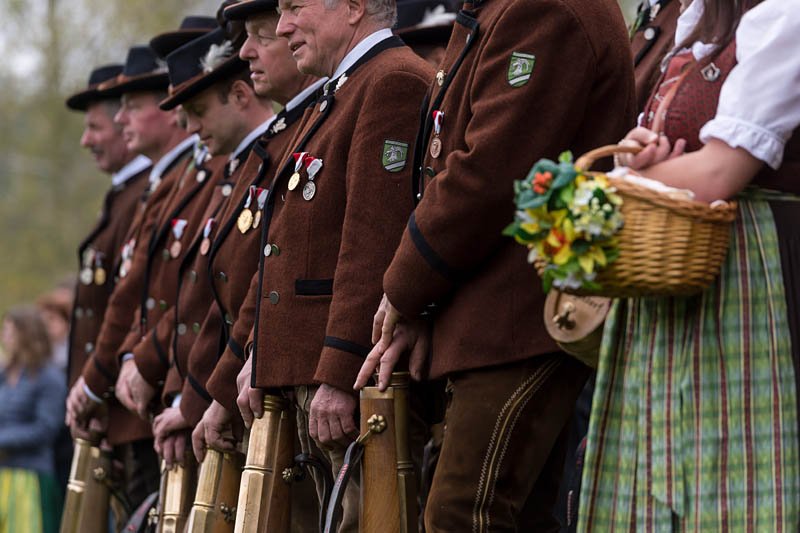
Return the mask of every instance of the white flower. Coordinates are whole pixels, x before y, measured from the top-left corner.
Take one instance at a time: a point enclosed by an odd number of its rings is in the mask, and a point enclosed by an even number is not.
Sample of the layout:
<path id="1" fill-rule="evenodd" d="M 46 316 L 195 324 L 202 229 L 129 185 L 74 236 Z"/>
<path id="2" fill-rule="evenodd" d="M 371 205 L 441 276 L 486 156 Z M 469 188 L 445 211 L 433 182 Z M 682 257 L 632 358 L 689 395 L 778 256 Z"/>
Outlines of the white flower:
<path id="1" fill-rule="evenodd" d="M 570 272 L 566 278 L 556 278 L 553 280 L 553 284 L 556 288 L 577 289 L 581 288 L 583 280 L 574 273 Z"/>
<path id="2" fill-rule="evenodd" d="M 234 50 L 232 42 L 229 39 L 219 45 L 215 44 L 212 44 L 203 59 L 201 59 L 201 66 L 204 73 L 210 73 L 233 55 Z"/>

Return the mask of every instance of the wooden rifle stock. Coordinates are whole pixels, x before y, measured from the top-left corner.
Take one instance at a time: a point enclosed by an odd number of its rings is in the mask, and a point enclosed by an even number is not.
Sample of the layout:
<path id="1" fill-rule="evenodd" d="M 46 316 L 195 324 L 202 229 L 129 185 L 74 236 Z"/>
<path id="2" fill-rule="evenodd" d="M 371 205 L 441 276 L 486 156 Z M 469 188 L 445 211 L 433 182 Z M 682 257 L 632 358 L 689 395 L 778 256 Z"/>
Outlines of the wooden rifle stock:
<path id="1" fill-rule="evenodd" d="M 293 465 L 295 431 L 295 421 L 287 399 L 274 395 L 264 395 L 264 413 L 262 417 L 254 420 L 249 434 L 247 457 L 241 480 L 234 532 L 239 533 L 258 533 L 266 531 L 273 533 L 289 533 L 291 525 L 291 469 Z M 284 478 L 284 472 L 288 468 L 288 474 Z"/>
<path id="2" fill-rule="evenodd" d="M 223 452 L 209 448 L 200 469 L 197 490 L 189 519 L 188 533 L 229 533 L 233 531 L 236 514 L 240 482 L 244 463 L 244 456 L 237 452 Z"/>
<path id="3" fill-rule="evenodd" d="M 159 515 L 157 532 L 162 533 L 183 533 L 193 503 L 197 478 L 197 466 L 192 454 L 187 454 L 182 465 L 176 465 L 168 469 L 162 461 L 161 485 L 159 497 Z"/>
<path id="4" fill-rule="evenodd" d="M 111 456 L 88 440 L 76 438 L 74 442 L 74 449 L 60 528 L 60 533 L 105 533 L 108 529 L 108 516 L 110 497 Z"/>

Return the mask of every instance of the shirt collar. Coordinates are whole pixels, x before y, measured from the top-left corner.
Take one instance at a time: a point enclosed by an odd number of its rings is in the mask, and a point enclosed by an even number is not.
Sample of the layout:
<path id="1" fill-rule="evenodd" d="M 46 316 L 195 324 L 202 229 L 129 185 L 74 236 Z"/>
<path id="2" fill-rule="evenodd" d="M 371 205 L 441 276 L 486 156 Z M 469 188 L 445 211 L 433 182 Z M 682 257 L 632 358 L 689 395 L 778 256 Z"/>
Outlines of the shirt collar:
<path id="1" fill-rule="evenodd" d="M 150 159 L 143 155 L 138 155 L 121 168 L 121 169 L 112 175 L 111 179 L 112 187 L 116 187 L 120 186 L 136 175 L 148 168 L 152 163 Z"/>
<path id="2" fill-rule="evenodd" d="M 239 155 L 252 143 L 260 136 L 266 132 L 275 119 L 276 115 L 272 115 L 272 116 L 253 130 L 244 138 L 230 155 L 228 160 L 231 161 L 238 158 Z"/>
<path id="3" fill-rule="evenodd" d="M 384 40 L 393 36 L 391 29 L 385 28 L 372 33 L 361 41 L 352 49 L 345 56 L 331 77 L 331 80 L 335 80 L 343 74 L 375 45 Z"/>
<path id="4" fill-rule="evenodd" d="M 304 101 L 321 86 L 328 81 L 328 78 L 322 78 L 312 84 L 304 89 L 290 100 L 287 103 L 285 107 L 286 111 L 290 111 L 299 105 Z"/>
<path id="5" fill-rule="evenodd" d="M 182 141 L 155 163 L 150 173 L 150 183 L 152 184 L 159 181 L 167 168 L 183 153 L 194 145 L 199 142 L 199 137 L 196 135 L 191 135 Z"/>

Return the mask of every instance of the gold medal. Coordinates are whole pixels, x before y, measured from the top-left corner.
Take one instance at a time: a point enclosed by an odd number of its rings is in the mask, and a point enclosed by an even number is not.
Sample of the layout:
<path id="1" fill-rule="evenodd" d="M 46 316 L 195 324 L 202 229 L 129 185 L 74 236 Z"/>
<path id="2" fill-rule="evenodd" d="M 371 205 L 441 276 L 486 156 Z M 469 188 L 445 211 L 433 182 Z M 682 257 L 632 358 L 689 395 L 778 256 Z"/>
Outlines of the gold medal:
<path id="1" fill-rule="evenodd" d="M 300 176 L 299 172 L 294 172 L 296 173 L 293 173 L 289 180 L 288 185 L 288 190 L 291 191 L 295 190 L 299 184 L 300 180 Z"/>
<path id="2" fill-rule="evenodd" d="M 175 240 L 170 247 L 169 252 L 170 256 L 174 259 L 179 257 L 181 252 L 182 248 L 180 241 Z"/>
<path id="3" fill-rule="evenodd" d="M 242 234 L 246 233 L 252 226 L 253 218 L 252 211 L 248 208 L 244 208 L 241 212 L 237 220 L 237 226 L 239 230 Z"/>
<path id="4" fill-rule="evenodd" d="M 84 285 L 89 285 L 93 282 L 94 276 L 92 269 L 87 267 L 81 270 L 79 277 L 80 282 Z"/>
<path id="5" fill-rule="evenodd" d="M 107 275 L 106 270 L 99 266 L 94 272 L 94 281 L 96 285 L 101 286 L 105 284 L 107 279 Z"/>
<path id="6" fill-rule="evenodd" d="M 256 227 L 257 229 L 260 224 L 262 216 L 262 212 L 260 210 L 255 213 L 253 221 L 252 226 L 255 230 Z"/>
<path id="7" fill-rule="evenodd" d="M 209 238 L 205 237 L 202 241 L 200 247 L 200 252 L 203 256 L 207 255 L 210 249 L 211 242 Z"/>
<path id="8" fill-rule="evenodd" d="M 437 135 L 432 140 L 430 144 L 430 154 L 434 159 L 439 157 L 442 149 L 442 145 L 441 141 Z"/>

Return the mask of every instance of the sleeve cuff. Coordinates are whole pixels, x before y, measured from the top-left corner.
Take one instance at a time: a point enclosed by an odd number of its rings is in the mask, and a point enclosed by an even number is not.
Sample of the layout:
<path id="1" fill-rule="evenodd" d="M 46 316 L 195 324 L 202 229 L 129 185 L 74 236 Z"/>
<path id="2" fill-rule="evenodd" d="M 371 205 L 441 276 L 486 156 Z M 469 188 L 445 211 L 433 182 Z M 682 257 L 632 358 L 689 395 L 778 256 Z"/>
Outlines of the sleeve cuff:
<path id="1" fill-rule="evenodd" d="M 171 404 L 171 408 L 179 408 L 181 404 L 182 394 L 178 394 L 173 397 Z"/>
<path id="2" fill-rule="evenodd" d="M 414 214 L 412 214 L 399 246 L 392 261 L 383 278 L 384 291 L 392 304 L 405 316 L 414 317 L 421 315 L 431 303 L 436 303 L 450 291 L 462 274 L 449 266 L 434 252 L 417 226 Z"/>
<path id="3" fill-rule="evenodd" d="M 341 390 L 355 394 L 353 387 L 357 376 L 371 348 L 349 341 L 333 337 L 326 337 L 321 355 L 314 378 L 315 381 L 333 386 Z"/>
<path id="4" fill-rule="evenodd" d="M 752 156 L 764 162 L 776 171 L 782 164 L 785 147 L 785 141 L 774 133 L 756 124 L 731 117 L 719 115 L 704 125 L 700 132 L 700 140 L 705 144 L 712 138 L 719 139 L 733 148 L 742 148 L 749 152 Z"/>
<path id="5" fill-rule="evenodd" d="M 88 397 L 94 402 L 100 404 L 104 403 L 104 401 L 101 397 L 97 395 L 84 383 L 83 386 L 83 390 Z"/>
<path id="6" fill-rule="evenodd" d="M 123 354 L 121 358 L 121 362 L 123 363 L 129 360 L 134 359 L 134 355 L 132 352 L 128 352 L 124 354 Z"/>

